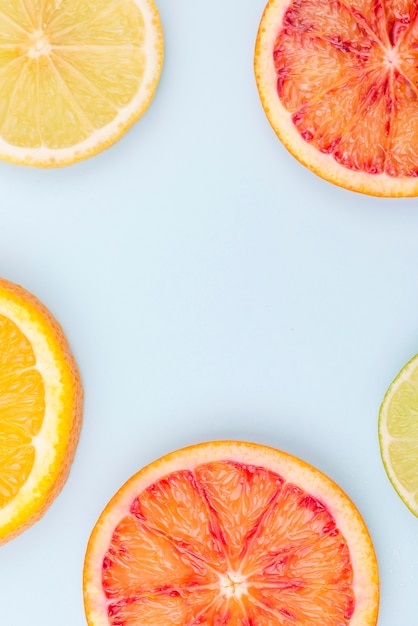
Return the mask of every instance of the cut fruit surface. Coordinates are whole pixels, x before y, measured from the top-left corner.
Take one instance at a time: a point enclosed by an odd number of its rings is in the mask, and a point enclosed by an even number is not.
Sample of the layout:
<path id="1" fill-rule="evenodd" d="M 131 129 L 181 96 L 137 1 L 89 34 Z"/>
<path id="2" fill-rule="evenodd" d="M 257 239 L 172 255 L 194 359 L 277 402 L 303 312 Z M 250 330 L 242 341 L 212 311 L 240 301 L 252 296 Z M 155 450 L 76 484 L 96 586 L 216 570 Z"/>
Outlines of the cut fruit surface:
<path id="1" fill-rule="evenodd" d="M 325 0 L 319 4 L 313 0 L 270 0 L 264 12 L 258 33 L 255 55 L 255 74 L 262 103 L 271 125 L 288 150 L 301 162 L 326 180 L 355 191 L 378 196 L 413 196 L 418 194 L 418 13 L 416 2 L 391 0 Z"/>
<path id="2" fill-rule="evenodd" d="M 161 71 L 163 54 L 163 37 L 158 12 L 153 0 L 42 0 L 0 0 L 0 158 L 15 163 L 39 166 L 57 166 L 69 164 L 92 155 L 111 145 L 142 115 L 153 97 Z"/>
<path id="3" fill-rule="evenodd" d="M 130 479 L 106 506 L 93 531 L 87 548 L 84 569 L 84 597 L 88 626 L 210 626 L 217 624 L 227 626 L 319 626 L 376 626 L 379 590 L 377 565 L 371 539 L 357 509 L 339 487 L 317 470 L 284 452 L 252 443 L 222 441 L 201 444 L 180 450 L 152 463 Z"/>
<path id="4" fill-rule="evenodd" d="M 46 308 L 37 299 L 22 288 L 0 278 L 0 544 L 12 539 L 40 518 L 60 491 L 68 475 L 80 433 L 82 405 L 82 388 L 78 371 L 62 329 Z"/>
<path id="5" fill-rule="evenodd" d="M 384 397 L 379 414 L 379 439 L 382 458 L 388 476 L 398 494 L 411 511 L 418 517 L 418 354 L 409 361 L 393 381 Z"/>

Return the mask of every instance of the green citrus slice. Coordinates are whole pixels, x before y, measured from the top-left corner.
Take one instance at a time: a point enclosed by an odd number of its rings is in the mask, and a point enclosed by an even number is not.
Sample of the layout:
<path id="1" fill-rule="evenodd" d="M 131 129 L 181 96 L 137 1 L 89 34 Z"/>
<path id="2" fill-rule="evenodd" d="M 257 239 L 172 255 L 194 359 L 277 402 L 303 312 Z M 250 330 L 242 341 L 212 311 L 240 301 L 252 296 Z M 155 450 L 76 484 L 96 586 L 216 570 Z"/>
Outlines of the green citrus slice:
<path id="1" fill-rule="evenodd" d="M 398 494 L 411 511 L 418 517 L 418 354 L 407 363 L 394 380 L 386 393 L 381 406 L 379 416 L 379 439 L 382 458 L 388 476 Z"/>

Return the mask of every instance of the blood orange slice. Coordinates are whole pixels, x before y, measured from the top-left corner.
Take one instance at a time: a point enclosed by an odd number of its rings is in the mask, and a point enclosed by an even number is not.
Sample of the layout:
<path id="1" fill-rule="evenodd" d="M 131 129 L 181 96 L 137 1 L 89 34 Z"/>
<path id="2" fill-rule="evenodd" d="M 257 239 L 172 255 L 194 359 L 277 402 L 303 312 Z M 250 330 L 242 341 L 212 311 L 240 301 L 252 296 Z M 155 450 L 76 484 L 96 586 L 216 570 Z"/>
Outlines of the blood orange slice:
<path id="1" fill-rule="evenodd" d="M 273 129 L 292 154 L 313 171 L 327 180 L 352 190 L 378 196 L 412 196 L 418 193 L 418 7 L 414 0 L 324 0 L 319 4 L 314 0 L 270 0 L 263 14 L 257 38 L 255 57 L 255 72 L 262 103 Z"/>
<path id="2" fill-rule="evenodd" d="M 371 539 L 356 508 L 339 487 L 317 470 L 288 454 L 256 444 L 237 442 L 212 442 L 190 447 L 173 453 L 151 464 L 130 479 L 106 506 L 93 531 L 87 549 L 84 570 L 84 592 L 86 616 L 90 626 L 188 626 L 194 625 L 253 626 L 371 626 L 376 624 L 378 607 L 378 572 Z"/>

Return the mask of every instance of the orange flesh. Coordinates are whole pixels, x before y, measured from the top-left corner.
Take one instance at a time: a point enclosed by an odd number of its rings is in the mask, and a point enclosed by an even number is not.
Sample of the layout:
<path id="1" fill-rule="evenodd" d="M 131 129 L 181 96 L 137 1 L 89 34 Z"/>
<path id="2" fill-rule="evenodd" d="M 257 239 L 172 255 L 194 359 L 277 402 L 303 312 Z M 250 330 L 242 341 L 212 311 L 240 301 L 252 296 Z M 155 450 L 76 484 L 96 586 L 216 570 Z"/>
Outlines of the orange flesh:
<path id="1" fill-rule="evenodd" d="M 153 484 L 134 499 L 129 512 L 117 525 L 103 561 L 102 583 L 107 602 L 108 621 L 111 626 L 168 626 L 216 625 L 231 626 L 289 626 L 296 623 L 302 626 L 344 626 L 349 624 L 354 610 L 353 573 L 347 542 L 339 530 L 331 513 L 323 504 L 295 485 L 284 481 L 279 475 L 264 468 L 231 461 L 219 461 L 172 473 Z"/>
<path id="2" fill-rule="evenodd" d="M 274 47 L 274 60 L 278 95 L 283 105 L 291 114 L 292 120 L 302 137 L 321 152 L 331 154 L 336 161 L 347 168 L 372 174 L 386 174 L 393 177 L 417 177 L 418 171 L 418 8 L 413 0 L 338 0 L 319 3 L 315 0 L 293 0 L 286 11 Z"/>
<path id="3" fill-rule="evenodd" d="M 7 505 L 14 497 L 27 479 L 32 469 L 35 457 L 35 450 L 31 439 L 39 433 L 42 424 L 45 410 L 43 380 L 38 370 L 34 369 L 35 363 L 35 357 L 32 347 L 27 339 L 14 323 L 0 314 L 0 509 Z"/>

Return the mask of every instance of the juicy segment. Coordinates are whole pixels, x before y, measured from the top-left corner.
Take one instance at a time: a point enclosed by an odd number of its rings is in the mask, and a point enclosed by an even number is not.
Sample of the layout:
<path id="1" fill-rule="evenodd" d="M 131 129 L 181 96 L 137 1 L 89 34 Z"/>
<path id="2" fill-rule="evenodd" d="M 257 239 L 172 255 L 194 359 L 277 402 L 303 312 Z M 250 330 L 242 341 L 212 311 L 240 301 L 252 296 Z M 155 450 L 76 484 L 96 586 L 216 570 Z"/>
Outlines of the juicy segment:
<path id="1" fill-rule="evenodd" d="M 32 443 L 33 438 L 38 434 L 42 426 L 45 410 L 44 385 L 41 375 L 35 367 L 35 357 L 31 344 L 15 324 L 0 314 L 0 343 L 1 347 L 0 358 L 0 509 L 4 508 L 16 495 L 27 479 L 33 467 L 35 456 L 35 449 Z"/>
<path id="2" fill-rule="evenodd" d="M 150 486 L 133 500 L 129 513 L 117 525 L 103 561 L 102 584 L 107 601 L 107 613 L 110 626 L 133 626 L 140 623 L 155 626 L 184 626 L 221 624 L 225 626 L 286 626 L 293 624 L 335 626 L 348 625 L 354 610 L 353 571 L 347 543 L 329 510 L 305 491 L 267 469 L 234 461 L 218 461 L 199 465 L 192 470 L 181 470 L 171 473 Z"/>
<path id="3" fill-rule="evenodd" d="M 18 147 L 58 149 L 78 144 L 113 120 L 121 108 L 127 106 L 138 91 L 144 73 L 145 61 L 143 48 L 144 40 L 144 19 L 135 0 L 101 0 L 93 2 L 82 0 L 44 0 L 40 2 L 29 0 L 12 2 L 0 0 L 0 136 L 8 143 Z"/>
<path id="4" fill-rule="evenodd" d="M 274 46 L 274 63 L 279 97 L 303 139 L 323 153 L 332 155 L 336 162 L 349 169 L 372 174 L 386 174 L 392 177 L 417 177 L 418 172 L 418 11 L 413 0 L 341 0 L 319 3 L 315 0 L 292 0 L 284 15 Z"/>

